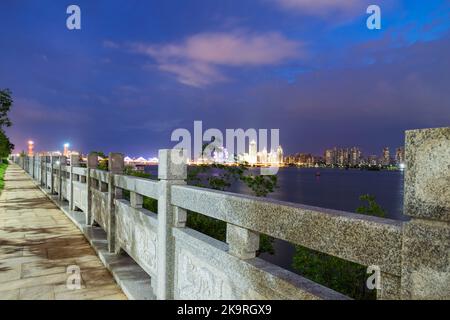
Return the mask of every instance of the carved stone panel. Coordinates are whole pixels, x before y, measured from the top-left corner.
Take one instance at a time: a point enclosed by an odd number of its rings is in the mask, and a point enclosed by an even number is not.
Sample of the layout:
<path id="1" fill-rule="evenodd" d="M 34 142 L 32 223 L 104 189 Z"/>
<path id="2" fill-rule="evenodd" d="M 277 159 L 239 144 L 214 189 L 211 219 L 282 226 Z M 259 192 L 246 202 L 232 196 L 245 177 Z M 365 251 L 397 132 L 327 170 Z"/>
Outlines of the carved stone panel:
<path id="1" fill-rule="evenodd" d="M 176 295 L 178 299 L 191 299 L 195 300 L 200 299 L 209 299 L 213 300 L 218 299 L 234 299 L 231 288 L 229 283 L 230 281 L 224 274 L 193 255 L 187 250 L 182 249 L 178 250 L 176 270 L 177 274 Z"/>

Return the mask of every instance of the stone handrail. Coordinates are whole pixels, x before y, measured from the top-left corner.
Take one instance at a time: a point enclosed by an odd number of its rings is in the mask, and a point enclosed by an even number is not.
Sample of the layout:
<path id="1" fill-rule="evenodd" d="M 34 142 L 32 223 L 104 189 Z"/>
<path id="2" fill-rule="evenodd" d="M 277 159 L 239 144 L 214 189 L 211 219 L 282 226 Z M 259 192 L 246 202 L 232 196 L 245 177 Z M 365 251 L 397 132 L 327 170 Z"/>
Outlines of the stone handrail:
<path id="1" fill-rule="evenodd" d="M 86 168 L 80 168 L 78 156 L 72 156 L 69 167 L 65 158 L 52 156 L 16 157 L 12 158 L 46 191 L 57 196 L 61 204 L 68 201 L 71 213 L 81 215 L 80 228 L 99 226 L 105 231 L 109 251 L 116 254 L 123 250 L 151 277 L 151 285 L 157 299 L 347 299 L 343 295 L 263 260 L 256 256 L 259 246 L 259 235 L 264 234 L 366 266 L 374 267 L 380 271 L 380 286 L 377 291 L 377 299 L 450 299 L 450 128 L 406 131 L 405 214 L 412 218 L 408 223 L 351 213 L 200 188 L 186 185 L 186 165 L 175 161 L 178 150 L 159 150 L 158 181 L 123 175 L 123 155 L 115 153 L 109 155 L 109 171 L 97 170 L 97 154 L 89 154 Z M 226 243 L 211 238 L 185 226 L 188 210 L 227 222 Z M 143 208 L 144 196 L 158 200 L 157 214 Z M 123 189 L 130 192 L 129 201 L 122 198 Z"/>
<path id="2" fill-rule="evenodd" d="M 254 197 L 187 186 L 173 186 L 172 191 L 172 204 L 179 207 L 206 215 L 213 218 L 253 231 L 266 234 L 275 238 L 287 241 L 367 266 L 378 265 L 382 271 L 400 276 L 401 230 L 402 223 L 398 221 L 321 208 Z"/>

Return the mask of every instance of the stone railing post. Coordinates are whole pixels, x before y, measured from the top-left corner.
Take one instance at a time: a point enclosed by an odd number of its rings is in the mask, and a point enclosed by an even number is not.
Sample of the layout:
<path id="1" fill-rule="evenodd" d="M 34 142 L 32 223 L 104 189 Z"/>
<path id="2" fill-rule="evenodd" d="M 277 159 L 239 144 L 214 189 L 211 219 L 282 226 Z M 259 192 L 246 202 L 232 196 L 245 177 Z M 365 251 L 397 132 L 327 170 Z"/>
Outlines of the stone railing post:
<path id="1" fill-rule="evenodd" d="M 413 130 L 406 132 L 406 161 L 405 184 L 404 213 L 411 217 L 410 221 L 404 224 L 403 231 L 402 262 L 401 293 L 402 299 L 450 299 L 450 161 L 450 127 L 433 129 Z"/>
<path id="2" fill-rule="evenodd" d="M 229 245 L 229 253 L 241 259 L 250 259 L 256 257 L 256 253 L 259 248 L 260 235 L 256 232 L 228 223 L 226 231 L 226 240 Z"/>
<path id="3" fill-rule="evenodd" d="M 116 252 L 115 244 L 116 238 L 116 220 L 115 203 L 115 199 L 120 199 L 122 196 L 122 191 L 120 188 L 116 188 L 114 184 L 114 175 L 119 174 L 123 174 L 124 170 L 124 155 L 120 153 L 109 153 L 108 162 L 109 175 L 108 188 L 108 216 L 107 229 L 108 249 L 110 253 Z"/>
<path id="4" fill-rule="evenodd" d="M 32 178 L 34 179 L 35 177 L 35 156 L 33 156 L 35 155 L 31 156 L 31 173 L 30 173 Z"/>
<path id="5" fill-rule="evenodd" d="M 92 225 L 93 223 L 92 210 L 91 211 L 92 205 L 92 194 L 91 187 L 92 189 L 91 169 L 97 169 L 98 163 L 98 154 L 94 152 L 91 152 L 87 157 L 87 173 L 86 177 L 87 191 L 87 201 L 86 220 L 86 224 L 88 225 Z"/>
<path id="6" fill-rule="evenodd" d="M 70 157 L 70 182 L 69 205 L 70 210 L 73 211 L 75 210 L 74 200 L 73 183 L 73 175 L 74 177 L 73 169 L 74 167 L 78 167 L 80 164 L 79 159 L 79 155 L 77 154 L 71 154 Z"/>
<path id="7" fill-rule="evenodd" d="M 50 194 L 53 194 L 54 192 L 54 186 L 55 182 L 54 181 L 54 177 L 53 172 L 56 165 L 57 157 L 52 155 L 50 155 Z"/>
<path id="8" fill-rule="evenodd" d="M 39 155 L 38 160 L 39 160 L 38 165 L 38 178 L 37 182 L 38 182 L 41 187 L 42 185 L 42 180 L 43 182 L 42 173 L 43 168 L 42 165 L 43 159 L 42 155 Z"/>
<path id="9" fill-rule="evenodd" d="M 66 165 L 66 158 L 65 156 L 61 156 L 59 157 L 58 172 L 58 197 L 59 201 L 63 201 L 62 189 L 63 181 L 63 176 L 65 176 L 65 171 L 63 171 L 63 167 L 67 166 Z"/>
<path id="10" fill-rule="evenodd" d="M 43 157 L 43 182 L 44 190 L 48 189 L 47 188 L 47 177 L 48 179 L 47 170 L 48 157 L 49 156 L 45 155 Z"/>
<path id="11" fill-rule="evenodd" d="M 184 226 L 185 216 L 185 212 L 177 210 L 171 205 L 171 186 L 186 184 L 187 172 L 186 157 L 182 150 L 177 149 L 169 150 L 165 150 L 159 150 L 159 164 L 158 168 L 159 188 L 158 206 L 157 251 L 157 275 L 156 293 L 157 299 L 163 300 L 173 299 L 174 273 L 174 241 L 172 233 L 173 226 Z M 175 222 L 175 217 L 180 220 Z"/>

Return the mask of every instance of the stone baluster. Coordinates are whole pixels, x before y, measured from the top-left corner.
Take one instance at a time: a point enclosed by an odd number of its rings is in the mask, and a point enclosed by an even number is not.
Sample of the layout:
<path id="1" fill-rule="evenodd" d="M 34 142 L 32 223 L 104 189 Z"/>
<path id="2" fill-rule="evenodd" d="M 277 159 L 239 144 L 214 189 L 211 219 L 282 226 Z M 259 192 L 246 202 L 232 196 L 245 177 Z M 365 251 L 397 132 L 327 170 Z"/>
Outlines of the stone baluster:
<path id="1" fill-rule="evenodd" d="M 450 127 L 442 128 L 406 131 L 406 161 L 405 184 L 404 213 L 411 217 L 410 221 L 404 224 L 403 231 L 401 294 L 402 299 L 450 299 L 450 161 Z"/>
<path id="2" fill-rule="evenodd" d="M 65 180 L 62 178 L 65 177 L 66 172 L 64 171 L 63 170 L 63 166 L 65 169 L 66 163 L 67 161 L 65 156 L 61 156 L 59 157 L 58 172 L 58 199 L 59 201 L 63 201 L 63 196 L 62 192 L 63 188 L 63 183 L 65 183 Z"/>
<path id="3" fill-rule="evenodd" d="M 186 157 L 184 151 L 177 149 L 170 150 L 159 150 L 159 164 L 158 168 L 159 188 L 158 206 L 157 249 L 157 272 L 156 295 L 158 299 L 173 299 L 174 265 L 174 256 L 175 254 L 174 241 L 172 233 L 172 227 L 177 226 L 184 226 L 186 218 L 184 210 L 176 209 L 171 204 L 171 186 L 186 184 L 187 172 Z"/>
<path id="4" fill-rule="evenodd" d="M 258 249 L 259 251 L 259 245 L 260 237 L 259 233 L 228 223 L 226 231 L 226 240 L 229 245 L 229 253 L 241 259 L 250 259 L 255 257 Z"/>
<path id="5" fill-rule="evenodd" d="M 115 203 L 115 199 L 120 199 L 122 196 L 122 190 L 114 186 L 114 175 L 119 174 L 123 174 L 124 168 L 124 155 L 120 153 L 109 153 L 108 162 L 109 175 L 108 188 L 108 207 L 107 230 L 108 248 L 109 252 L 116 252 L 115 243 L 116 239 L 116 224 Z"/>
<path id="6" fill-rule="evenodd" d="M 87 191 L 87 201 L 86 220 L 86 224 L 88 225 L 92 225 L 93 223 L 92 206 L 92 185 L 91 170 L 96 169 L 97 169 L 98 163 L 98 154 L 94 152 L 90 152 L 87 158 L 87 173 L 86 177 Z"/>
<path id="7" fill-rule="evenodd" d="M 69 204 L 70 210 L 74 211 L 75 210 L 73 186 L 74 175 L 73 171 L 74 167 L 78 167 L 80 165 L 79 156 L 78 154 L 71 154 L 70 157 L 70 183 Z"/>

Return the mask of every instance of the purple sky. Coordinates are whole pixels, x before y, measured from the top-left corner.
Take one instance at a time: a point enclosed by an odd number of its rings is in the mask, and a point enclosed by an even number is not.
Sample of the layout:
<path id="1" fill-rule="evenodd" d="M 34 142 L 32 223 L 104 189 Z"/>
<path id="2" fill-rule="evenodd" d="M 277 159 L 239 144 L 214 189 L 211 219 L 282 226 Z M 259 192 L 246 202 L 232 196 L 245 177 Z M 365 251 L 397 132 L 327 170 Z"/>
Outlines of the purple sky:
<path id="1" fill-rule="evenodd" d="M 294 0 L 213 1 L 203 0 L 177 1 L 74 1 L 82 10 L 82 30 L 70 31 L 66 28 L 66 1 L 3 0 L 0 14 L 2 47 L 0 51 L 0 88 L 11 88 L 15 102 L 11 115 L 13 126 L 7 130 L 18 151 L 26 148 L 26 140 L 34 139 L 37 151 L 62 149 L 63 142 L 70 142 L 74 149 L 84 151 L 123 152 L 131 156 L 155 156 L 158 149 L 175 146 L 169 137 L 175 128 L 193 129 L 193 120 L 202 120 L 204 128 L 280 129 L 280 141 L 286 153 L 303 152 L 322 153 L 326 147 L 360 145 L 365 154 L 380 153 L 383 146 L 394 148 L 403 144 L 404 130 L 450 125 L 450 36 L 449 1 L 418 1 L 394 0 L 369 2 L 380 5 L 382 12 L 382 30 L 368 30 L 366 26 L 368 1 Z"/>

